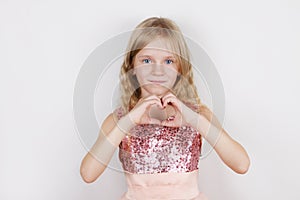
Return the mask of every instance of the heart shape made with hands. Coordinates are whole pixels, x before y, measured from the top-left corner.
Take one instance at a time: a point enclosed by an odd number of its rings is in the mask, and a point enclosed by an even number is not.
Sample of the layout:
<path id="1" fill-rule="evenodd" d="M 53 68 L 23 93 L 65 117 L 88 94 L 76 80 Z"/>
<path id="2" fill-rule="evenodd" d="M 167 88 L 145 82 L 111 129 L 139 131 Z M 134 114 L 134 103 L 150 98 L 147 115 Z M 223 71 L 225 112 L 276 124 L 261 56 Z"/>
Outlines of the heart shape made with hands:
<path id="1" fill-rule="evenodd" d="M 151 118 L 157 119 L 161 121 L 161 122 L 166 120 L 169 121 L 174 119 L 176 115 L 176 108 L 170 104 L 167 104 L 165 108 L 161 108 L 156 105 L 152 105 L 149 110 L 149 115 L 147 115 Z"/>

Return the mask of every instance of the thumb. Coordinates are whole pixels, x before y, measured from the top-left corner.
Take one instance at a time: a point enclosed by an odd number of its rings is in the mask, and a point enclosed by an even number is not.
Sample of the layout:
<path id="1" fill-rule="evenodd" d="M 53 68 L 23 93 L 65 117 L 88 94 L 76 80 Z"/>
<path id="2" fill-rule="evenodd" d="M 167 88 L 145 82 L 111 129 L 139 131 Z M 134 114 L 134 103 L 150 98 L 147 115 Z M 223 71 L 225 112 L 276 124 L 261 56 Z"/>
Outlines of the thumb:
<path id="1" fill-rule="evenodd" d="M 164 119 L 161 123 L 161 125 L 166 126 L 170 126 L 170 125 L 169 121 L 165 120 Z"/>
<path id="2" fill-rule="evenodd" d="M 150 118 L 149 121 L 150 124 L 156 124 L 161 125 L 161 121 L 157 119 L 154 118 Z"/>

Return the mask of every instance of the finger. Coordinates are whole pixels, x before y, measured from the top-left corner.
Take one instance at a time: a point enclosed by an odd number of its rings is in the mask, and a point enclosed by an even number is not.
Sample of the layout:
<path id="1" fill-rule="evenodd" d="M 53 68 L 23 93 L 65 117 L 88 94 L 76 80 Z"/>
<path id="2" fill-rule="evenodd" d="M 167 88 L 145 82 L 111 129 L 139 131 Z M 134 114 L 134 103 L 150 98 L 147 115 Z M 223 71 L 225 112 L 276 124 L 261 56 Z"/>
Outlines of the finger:
<path id="1" fill-rule="evenodd" d="M 165 126 L 169 126 L 169 125 L 168 121 L 164 120 L 161 122 L 161 125 Z"/>
<path id="2" fill-rule="evenodd" d="M 163 103 L 163 106 L 166 107 L 167 105 L 171 105 L 177 108 L 178 108 L 177 102 L 176 99 L 175 99 L 172 97 L 168 98 L 167 97 Z"/>
<path id="3" fill-rule="evenodd" d="M 149 106 L 153 105 L 154 104 L 160 105 L 160 100 L 154 97 L 147 97 L 143 99 L 141 103 L 141 104 L 145 109 L 145 110 L 149 108 Z"/>
<path id="4" fill-rule="evenodd" d="M 151 101 L 151 105 L 156 104 L 158 107 L 163 108 L 163 106 L 160 99 L 158 98 L 153 99 Z"/>
<path id="5" fill-rule="evenodd" d="M 176 98 L 176 97 L 173 93 L 169 92 L 161 98 L 163 102 L 164 101 L 166 100 L 166 99 L 171 97 L 172 98 Z"/>
<path id="6" fill-rule="evenodd" d="M 149 121 L 150 124 L 156 124 L 161 125 L 161 121 L 157 119 L 154 118 L 150 118 Z"/>
<path id="7" fill-rule="evenodd" d="M 160 123 L 164 126 L 173 127 L 177 127 L 177 126 L 174 121 L 171 121 L 165 120 Z"/>
<path id="8" fill-rule="evenodd" d="M 164 108 L 172 101 L 168 98 L 164 98 L 163 100 L 162 98 L 162 103 L 164 104 L 162 104 Z"/>
<path id="9" fill-rule="evenodd" d="M 160 102 L 161 101 L 159 97 L 155 95 L 151 95 L 143 98 L 145 99 L 143 100 L 148 100 L 146 101 L 155 99 L 158 100 Z"/>
<path id="10" fill-rule="evenodd" d="M 160 100 L 156 99 L 151 99 L 153 100 L 148 100 L 147 105 L 147 109 L 150 109 L 151 106 L 155 105 L 161 108 L 163 108 L 162 104 L 161 104 Z"/>
<path id="11" fill-rule="evenodd" d="M 177 111 L 181 113 L 182 113 L 182 104 L 180 100 L 176 99 L 172 101 L 173 108 L 174 106 L 176 110 L 176 113 Z"/>
<path id="12" fill-rule="evenodd" d="M 165 106 L 168 104 L 170 104 L 178 106 L 177 103 L 178 105 L 177 101 L 178 103 L 178 98 L 172 94 L 171 94 L 167 96 L 164 96 L 162 99 L 164 107 Z"/>

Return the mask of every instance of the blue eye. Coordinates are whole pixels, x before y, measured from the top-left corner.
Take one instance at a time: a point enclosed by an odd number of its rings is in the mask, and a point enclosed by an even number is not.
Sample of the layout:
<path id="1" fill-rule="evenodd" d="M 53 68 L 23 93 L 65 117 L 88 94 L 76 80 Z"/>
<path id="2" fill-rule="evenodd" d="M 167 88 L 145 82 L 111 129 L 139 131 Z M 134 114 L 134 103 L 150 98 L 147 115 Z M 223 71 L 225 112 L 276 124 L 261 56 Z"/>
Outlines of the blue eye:
<path id="1" fill-rule="evenodd" d="M 174 62 L 172 60 L 168 59 L 166 60 L 166 64 L 172 64 Z"/>
<path id="2" fill-rule="evenodd" d="M 143 59 L 142 62 L 148 64 L 152 61 L 149 59 Z"/>

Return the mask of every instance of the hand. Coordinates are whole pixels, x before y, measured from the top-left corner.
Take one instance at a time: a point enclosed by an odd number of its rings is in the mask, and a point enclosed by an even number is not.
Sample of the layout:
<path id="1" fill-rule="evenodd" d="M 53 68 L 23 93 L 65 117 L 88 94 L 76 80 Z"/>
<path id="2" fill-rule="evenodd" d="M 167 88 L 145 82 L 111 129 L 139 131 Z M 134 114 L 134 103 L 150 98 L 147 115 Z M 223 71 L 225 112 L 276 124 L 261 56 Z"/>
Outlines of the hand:
<path id="1" fill-rule="evenodd" d="M 135 106 L 129 113 L 129 116 L 133 123 L 138 124 L 161 124 L 161 121 L 155 118 L 153 118 L 148 114 L 151 106 L 155 106 L 154 105 L 160 108 L 161 109 L 163 109 L 160 98 L 154 95 L 149 96 L 144 98 L 141 98 Z"/>
<path id="2" fill-rule="evenodd" d="M 188 124 L 185 117 L 189 114 L 182 114 L 187 112 L 183 112 L 183 110 L 189 110 L 193 112 L 172 93 L 168 92 L 166 95 L 161 98 L 154 95 L 149 96 L 144 98 L 141 98 L 132 110 L 125 116 L 126 120 L 123 124 L 130 124 L 131 127 L 140 124 L 155 124 L 173 127 L 180 127 Z M 159 110 L 161 116 L 159 117 L 151 114 L 151 111 L 155 110 L 154 106 L 157 107 L 156 111 Z"/>
<path id="3" fill-rule="evenodd" d="M 186 116 L 184 116 L 183 111 L 189 108 L 176 97 L 173 93 L 169 92 L 166 95 L 161 98 L 162 104 L 162 105 L 164 108 L 168 105 L 172 105 L 174 108 L 176 112 L 177 113 L 173 116 L 170 116 L 166 119 L 161 122 L 161 125 L 175 127 L 180 127 L 188 124 L 186 120 Z"/>

